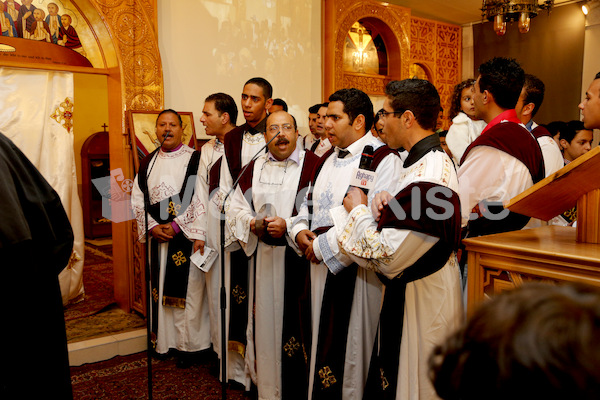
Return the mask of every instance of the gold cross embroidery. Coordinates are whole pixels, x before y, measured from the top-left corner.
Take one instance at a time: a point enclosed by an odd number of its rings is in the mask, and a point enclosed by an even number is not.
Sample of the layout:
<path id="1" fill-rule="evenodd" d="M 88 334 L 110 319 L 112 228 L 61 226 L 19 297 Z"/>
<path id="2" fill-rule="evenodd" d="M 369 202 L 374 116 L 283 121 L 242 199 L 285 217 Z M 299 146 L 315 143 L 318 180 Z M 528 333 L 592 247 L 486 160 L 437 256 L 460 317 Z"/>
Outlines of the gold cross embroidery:
<path id="1" fill-rule="evenodd" d="M 58 123 L 62 125 L 65 130 L 66 130 L 69 134 L 73 125 L 73 103 L 71 99 L 67 98 L 61 103 L 50 117 L 57 121 Z"/>
<path id="2" fill-rule="evenodd" d="M 384 375 L 384 373 L 383 368 L 380 368 L 381 380 L 382 389 L 385 390 L 389 385 L 389 383 L 387 379 Z"/>
<path id="3" fill-rule="evenodd" d="M 176 204 L 171 200 L 169 203 L 167 211 L 170 214 L 174 216 L 178 216 L 181 208 L 181 206 L 180 204 Z"/>
<path id="4" fill-rule="evenodd" d="M 285 344 L 284 349 L 284 350 L 290 358 L 294 355 L 295 351 L 299 349 L 300 345 L 296 340 L 294 337 L 291 337 L 289 341 Z"/>
<path id="5" fill-rule="evenodd" d="M 328 388 L 329 387 L 337 382 L 335 376 L 333 375 L 331 370 L 329 366 L 326 366 L 319 370 L 319 375 L 321 379 L 324 388 Z"/>
<path id="6" fill-rule="evenodd" d="M 152 288 L 152 293 L 153 301 L 156 303 L 158 300 L 158 292 L 156 288 L 154 288 L 153 290 Z"/>
<path id="7" fill-rule="evenodd" d="M 187 260 L 183 254 L 182 251 L 178 251 L 177 253 L 172 255 L 172 258 L 176 265 L 179 266 L 187 261 Z"/>
<path id="8" fill-rule="evenodd" d="M 241 304 L 246 298 L 246 294 L 242 288 L 238 285 L 236 285 L 236 287 L 232 290 L 232 294 L 238 304 Z"/>

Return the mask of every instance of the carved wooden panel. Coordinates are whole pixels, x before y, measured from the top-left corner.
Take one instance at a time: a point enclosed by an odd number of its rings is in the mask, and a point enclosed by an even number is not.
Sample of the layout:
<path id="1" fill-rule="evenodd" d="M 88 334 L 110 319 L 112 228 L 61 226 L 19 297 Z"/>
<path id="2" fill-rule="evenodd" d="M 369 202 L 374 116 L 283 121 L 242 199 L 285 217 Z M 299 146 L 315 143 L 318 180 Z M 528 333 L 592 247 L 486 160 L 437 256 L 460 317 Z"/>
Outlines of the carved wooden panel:
<path id="1" fill-rule="evenodd" d="M 149 111 L 162 109 L 164 100 L 162 68 L 158 44 L 156 10 L 156 0 L 89 0 L 95 6 L 113 37 L 113 43 L 120 58 L 120 73 L 122 104 L 121 117 L 124 138 L 123 143 L 130 159 L 132 154 L 127 132 L 127 119 L 125 114 L 127 110 L 145 110 Z M 124 251 L 128 253 L 127 259 L 128 273 L 119 275 L 128 276 L 130 292 L 129 296 L 132 309 L 145 314 L 145 307 L 144 246 L 139 243 L 136 224 L 130 221 L 127 224 L 129 243 L 114 243 L 115 252 Z M 128 159 L 129 168 L 123 168 L 126 178 L 133 179 L 134 175 L 132 160 Z"/>
<path id="2" fill-rule="evenodd" d="M 443 119 L 443 129 L 448 129 L 450 122 L 448 117 L 453 89 L 456 84 L 461 81 L 462 33 L 459 26 L 413 17 L 411 21 L 411 63 L 416 63 L 422 65 L 431 73 L 432 81 L 438 90 L 444 110 Z"/>
<path id="3" fill-rule="evenodd" d="M 384 94 L 385 86 L 389 80 L 384 76 L 366 76 L 366 75 L 344 72 L 343 76 L 343 80 L 342 87 L 351 88 L 359 88 L 367 93 L 376 94 Z"/>

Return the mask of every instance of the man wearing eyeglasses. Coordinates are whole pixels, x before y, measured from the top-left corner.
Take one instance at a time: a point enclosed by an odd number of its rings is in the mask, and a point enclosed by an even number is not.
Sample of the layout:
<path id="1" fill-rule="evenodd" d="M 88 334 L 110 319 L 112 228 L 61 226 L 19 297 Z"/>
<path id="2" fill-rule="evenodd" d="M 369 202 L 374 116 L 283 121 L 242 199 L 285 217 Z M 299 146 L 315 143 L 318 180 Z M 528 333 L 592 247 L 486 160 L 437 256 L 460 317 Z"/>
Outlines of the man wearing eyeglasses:
<path id="1" fill-rule="evenodd" d="M 286 274 L 291 258 L 300 259 L 288 245 L 289 236 L 287 232 L 295 209 L 297 193 L 307 186 L 314 167 L 319 159 L 314 153 L 296 148 L 298 134 L 295 117 L 284 111 L 278 111 L 269 115 L 266 125 L 265 140 L 270 143 L 268 147 L 269 151 L 252 162 L 241 177 L 240 182 L 233 195 L 227 218 L 227 226 L 238 241 L 248 257 L 255 256 L 255 281 L 253 294 L 254 314 L 249 316 L 250 323 L 248 343 L 253 342 L 256 368 L 254 379 L 257 385 L 259 398 L 270 399 L 290 398 L 282 394 L 282 348 L 282 335 L 284 311 L 284 295 L 288 293 L 286 285 L 302 286 L 304 282 L 287 282 Z M 288 346 L 288 354 L 297 351 L 300 357 L 303 350 L 293 348 L 302 339 L 299 337 Z M 295 300 L 293 306 L 299 307 Z"/>
<path id="2" fill-rule="evenodd" d="M 453 162 L 440 146 L 439 137 L 434 131 L 440 106 L 439 94 L 434 86 L 426 80 L 408 79 L 401 81 L 392 81 L 386 87 L 386 97 L 380 114 L 386 139 L 389 146 L 396 149 L 402 147 L 408 151 L 401 175 L 397 176 L 400 186 L 396 191 L 384 191 L 377 194 L 369 209 L 366 196 L 359 190 L 352 188 L 344 200 L 344 206 L 331 211 L 334 217 L 340 249 L 361 267 L 376 271 L 385 288 L 376 342 L 370 365 L 363 399 L 432 399 L 437 398 L 428 377 L 428 359 L 435 343 L 440 342 L 460 324 L 463 310 L 458 265 L 455 254 L 460 238 L 460 211 L 457 191 L 458 182 Z"/>
<path id="3" fill-rule="evenodd" d="M 372 126 L 374 116 L 372 102 L 365 93 L 357 89 L 341 89 L 330 96 L 325 127 L 331 143 L 335 148 L 322 157 L 322 163 L 313 179 L 313 192 L 304 201 L 292 227 L 292 236 L 300 249 L 311 262 L 310 291 L 312 314 L 312 342 L 310 352 L 310 371 L 309 394 L 314 399 L 361 399 L 374 340 L 381 299 L 381 284 L 372 270 L 358 268 L 348 256 L 339 250 L 336 228 L 330 212 L 331 208 L 342 205 L 343 199 L 361 159 L 365 146 L 370 145 L 375 149 L 371 169 L 377 173 L 372 190 L 367 191 L 369 200 L 378 192 L 393 187 L 401 168 L 401 162 L 396 153 L 368 133 Z"/>
<path id="4" fill-rule="evenodd" d="M 241 102 L 243 115 L 246 122 L 231 131 L 225 136 L 224 145 L 224 155 L 220 166 L 219 192 L 215 195 L 219 208 L 223 207 L 228 208 L 222 204 L 225 197 L 231 190 L 242 169 L 265 144 L 264 136 L 267 113 L 273 101 L 272 96 L 273 90 L 271 84 L 263 78 L 257 77 L 249 80 L 245 83 L 241 96 Z M 228 345 L 229 351 L 227 357 L 228 377 L 222 379 L 230 379 L 243 385 L 246 390 L 250 390 L 251 380 L 246 370 L 246 357 L 250 354 L 246 350 L 246 329 L 248 321 L 248 312 L 252 306 L 248 301 L 249 291 L 249 260 L 236 242 L 226 237 L 226 245 L 233 243 L 225 252 L 225 269 L 229 276 L 228 299 L 227 303 L 229 315 Z"/>

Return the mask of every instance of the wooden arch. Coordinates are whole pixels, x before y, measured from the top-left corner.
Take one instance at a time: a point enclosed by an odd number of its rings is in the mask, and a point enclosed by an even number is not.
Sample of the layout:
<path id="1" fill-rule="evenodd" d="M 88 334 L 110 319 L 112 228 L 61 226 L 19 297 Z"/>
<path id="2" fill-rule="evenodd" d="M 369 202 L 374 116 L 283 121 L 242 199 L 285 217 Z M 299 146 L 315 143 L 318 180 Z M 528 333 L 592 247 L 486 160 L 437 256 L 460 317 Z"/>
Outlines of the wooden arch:
<path id="1" fill-rule="evenodd" d="M 410 61 L 410 10 L 405 8 L 396 6 L 390 7 L 374 1 L 357 2 L 346 0 L 339 0 L 332 2 L 325 2 L 324 17 L 324 45 L 323 49 L 324 61 L 324 74 L 323 97 L 327 98 L 330 94 L 341 88 L 356 87 L 370 94 L 383 94 L 385 86 L 390 80 L 398 80 L 408 77 Z M 360 20 L 365 20 L 370 24 L 377 27 L 386 45 L 388 56 L 388 75 L 370 75 L 345 72 L 343 68 L 343 52 L 346 35 L 354 23 Z"/>

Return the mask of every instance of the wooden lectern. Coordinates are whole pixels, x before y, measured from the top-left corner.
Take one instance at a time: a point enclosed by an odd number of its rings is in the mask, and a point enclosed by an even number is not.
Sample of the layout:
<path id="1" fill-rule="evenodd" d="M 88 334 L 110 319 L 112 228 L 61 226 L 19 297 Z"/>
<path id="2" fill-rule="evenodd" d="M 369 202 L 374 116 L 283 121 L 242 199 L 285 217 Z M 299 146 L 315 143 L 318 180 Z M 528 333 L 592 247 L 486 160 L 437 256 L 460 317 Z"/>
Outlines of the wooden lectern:
<path id="1" fill-rule="evenodd" d="M 501 291 L 513 288 L 527 281 L 580 281 L 600 287 L 600 148 L 597 147 L 533 186 L 510 201 L 506 206 L 511 211 L 547 221 L 577 205 L 577 227 L 547 226 L 466 239 L 464 241 L 468 256 L 468 297 L 467 310 L 470 315 L 478 304 L 486 298 Z"/>

